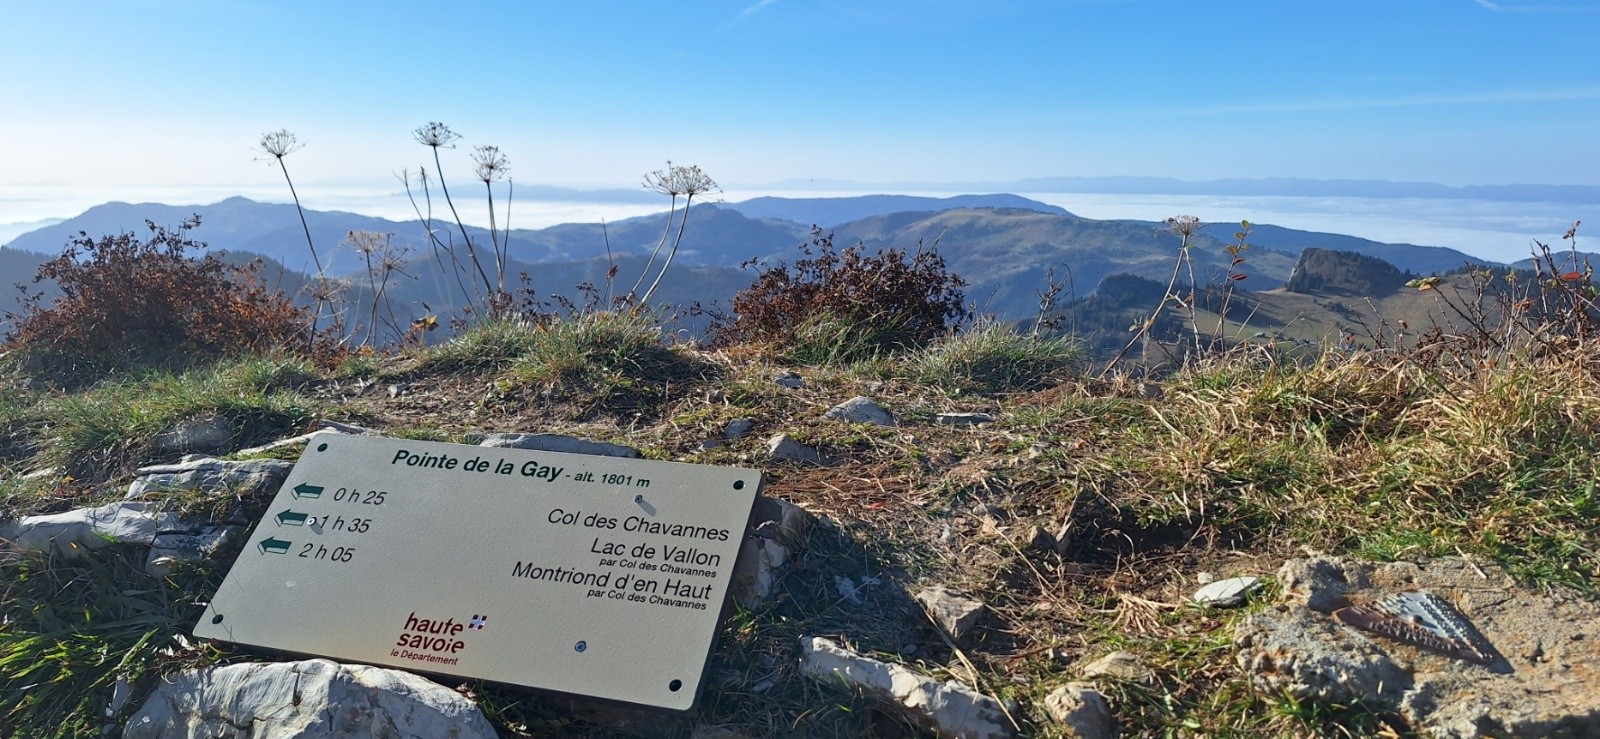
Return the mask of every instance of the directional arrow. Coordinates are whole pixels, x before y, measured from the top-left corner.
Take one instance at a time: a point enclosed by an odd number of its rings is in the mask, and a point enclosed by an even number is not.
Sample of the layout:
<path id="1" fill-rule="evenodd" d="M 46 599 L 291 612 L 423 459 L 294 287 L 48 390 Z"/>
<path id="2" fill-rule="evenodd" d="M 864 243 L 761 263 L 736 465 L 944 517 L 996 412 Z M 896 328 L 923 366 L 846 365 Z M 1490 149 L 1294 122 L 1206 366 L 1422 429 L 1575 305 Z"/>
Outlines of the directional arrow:
<path id="1" fill-rule="evenodd" d="M 258 546 L 263 554 L 271 553 L 276 554 L 286 554 L 293 542 L 271 538 L 260 541 Z"/>
<path id="2" fill-rule="evenodd" d="M 285 510 L 275 517 L 279 525 L 299 526 L 304 525 L 308 518 L 309 514 L 296 512 L 289 510 Z"/>
<path id="3" fill-rule="evenodd" d="M 292 493 L 295 498 L 319 498 L 324 491 L 324 487 L 302 483 L 296 486 L 292 489 Z"/>

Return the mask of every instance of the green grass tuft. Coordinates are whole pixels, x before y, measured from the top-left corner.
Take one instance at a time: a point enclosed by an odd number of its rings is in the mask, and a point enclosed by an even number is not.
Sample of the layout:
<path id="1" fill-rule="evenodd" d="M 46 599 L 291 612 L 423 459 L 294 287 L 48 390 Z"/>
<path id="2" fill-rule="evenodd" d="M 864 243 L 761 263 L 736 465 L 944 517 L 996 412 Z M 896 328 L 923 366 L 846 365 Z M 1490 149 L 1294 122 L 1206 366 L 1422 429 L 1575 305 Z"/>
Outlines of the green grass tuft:
<path id="1" fill-rule="evenodd" d="M 1004 392 L 1026 391 L 1048 386 L 1081 369 L 1084 363 L 1084 352 L 1070 339 L 1017 332 L 1007 325 L 993 321 L 983 321 L 963 332 L 950 335 L 920 352 L 913 360 L 916 377 L 921 382 L 951 391 Z"/>

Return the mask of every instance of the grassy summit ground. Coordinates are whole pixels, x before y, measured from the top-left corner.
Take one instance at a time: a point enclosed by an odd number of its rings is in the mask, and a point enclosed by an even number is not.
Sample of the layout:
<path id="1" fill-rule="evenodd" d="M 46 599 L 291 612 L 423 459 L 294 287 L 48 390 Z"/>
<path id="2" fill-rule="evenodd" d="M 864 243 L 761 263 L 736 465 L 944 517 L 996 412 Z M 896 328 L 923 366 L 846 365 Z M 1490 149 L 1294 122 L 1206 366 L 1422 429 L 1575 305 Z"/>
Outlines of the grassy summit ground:
<path id="1" fill-rule="evenodd" d="M 1265 347 L 1244 348 L 1153 381 L 1117 373 L 1100 377 L 1066 344 L 987 326 L 945 339 L 922 351 L 847 363 L 742 345 L 715 352 L 666 342 L 651 322 L 628 314 L 592 313 L 536 327 L 485 323 L 438 347 L 391 359 L 352 359 L 334 370 L 272 355 L 58 391 L 12 371 L 0 376 L 0 506 L 5 517 L 65 510 L 119 499 L 135 467 L 160 460 L 153 437 L 181 420 L 223 418 L 233 421 L 236 449 L 299 433 L 321 418 L 357 423 L 391 434 L 455 441 L 468 432 L 551 431 L 635 446 L 650 458 L 763 469 L 764 494 L 796 503 L 821 517 L 806 550 L 769 605 L 727 619 L 698 711 L 650 725 L 685 737 L 697 726 L 724 726 L 754 736 L 894 736 L 908 730 L 860 696 L 806 681 L 796 671 L 800 635 L 836 637 L 863 652 L 1016 701 L 1026 735 L 1052 736 L 1040 699 L 1085 663 L 1117 649 L 1134 653 L 1154 671 L 1149 677 L 1100 681 L 1126 736 L 1410 735 L 1402 720 L 1351 705 L 1312 704 L 1256 690 L 1235 662 L 1229 628 L 1251 610 L 1207 610 L 1185 604 L 1202 574 L 1270 575 L 1285 558 L 1310 550 L 1388 560 L 1460 555 L 1498 564 L 1535 586 L 1593 592 L 1600 573 L 1600 376 L 1589 344 L 1563 344 L 1563 351 L 1418 357 L 1395 351 L 1278 359 Z M 0 566 L 0 736 L 95 735 L 118 674 L 142 691 L 162 670 L 261 658 L 224 645 L 195 644 L 184 637 L 227 560 L 155 580 L 141 573 L 142 552 L 106 550 L 72 563 L 29 555 Z M 580 706 L 468 683 L 505 736 L 609 735 L 616 730 Z M 981 598 L 992 611 L 976 633 L 951 646 L 908 595 L 930 583 Z M 898 427 L 823 421 L 822 411 L 857 394 L 872 397 L 896 415 Z M 820 449 L 832 464 L 807 466 L 767 459 L 764 440 L 781 432 Z M 939 425 L 936 413 L 985 412 L 996 420 L 977 426 Z M 729 420 L 753 420 L 755 434 L 714 445 Z M 784 370 L 804 378 L 798 390 L 772 382 Z M 175 498 L 170 504 L 199 512 L 196 501 Z"/>

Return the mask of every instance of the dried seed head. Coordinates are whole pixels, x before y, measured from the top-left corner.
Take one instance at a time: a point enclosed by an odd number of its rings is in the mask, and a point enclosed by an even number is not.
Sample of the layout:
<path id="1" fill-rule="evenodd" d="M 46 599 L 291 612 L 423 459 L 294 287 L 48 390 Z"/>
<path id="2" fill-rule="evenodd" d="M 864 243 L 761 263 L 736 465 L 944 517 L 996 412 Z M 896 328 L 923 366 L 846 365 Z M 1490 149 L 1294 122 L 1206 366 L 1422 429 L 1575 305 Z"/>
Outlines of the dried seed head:
<path id="1" fill-rule="evenodd" d="M 486 183 L 504 180 L 509 170 L 509 161 L 500 151 L 497 146 L 487 145 L 476 146 L 472 156 L 476 166 L 476 173 L 478 178 Z"/>
<path id="2" fill-rule="evenodd" d="M 429 122 L 413 131 L 413 137 L 417 142 L 430 147 L 448 147 L 462 136 L 452 131 L 446 124 L 439 122 Z"/>
<path id="3" fill-rule="evenodd" d="M 263 134 L 260 140 L 259 149 L 276 160 L 280 160 L 286 156 L 304 147 L 303 143 L 299 141 L 296 135 L 284 129 Z"/>
<path id="4" fill-rule="evenodd" d="M 643 187 L 647 190 L 675 197 L 681 194 L 690 197 L 718 192 L 718 184 L 696 165 L 685 166 L 672 164 L 669 160 L 666 168 L 649 173 L 644 176 Z"/>

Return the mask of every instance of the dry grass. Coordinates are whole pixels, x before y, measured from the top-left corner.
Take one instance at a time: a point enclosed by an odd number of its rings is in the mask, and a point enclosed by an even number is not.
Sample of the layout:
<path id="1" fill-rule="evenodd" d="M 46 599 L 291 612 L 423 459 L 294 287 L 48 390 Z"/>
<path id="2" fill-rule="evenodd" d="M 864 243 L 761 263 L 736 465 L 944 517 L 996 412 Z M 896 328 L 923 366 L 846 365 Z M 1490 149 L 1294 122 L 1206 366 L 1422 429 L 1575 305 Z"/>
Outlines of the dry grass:
<path id="1" fill-rule="evenodd" d="M 1208 611 L 1184 604 L 1199 575 L 1268 574 L 1304 548 L 1390 559 L 1468 553 L 1499 562 L 1532 583 L 1592 593 L 1599 574 L 1600 506 L 1592 482 L 1600 476 L 1600 379 L 1589 362 L 1600 350 L 1537 358 L 1504 356 L 1495 361 L 1419 364 L 1397 354 L 1331 355 L 1300 365 L 1253 353 L 1214 360 L 1159 382 L 1122 375 L 1093 379 L 1057 374 L 1046 388 L 927 382 L 912 357 L 846 365 L 793 366 L 737 347 L 715 353 L 637 343 L 575 376 L 539 368 L 568 366 L 532 349 L 541 338 L 497 333 L 480 344 L 514 348 L 496 356 L 452 346 L 388 371 L 384 378 L 411 378 L 437 411 L 418 416 L 415 396 L 364 395 L 373 424 L 408 423 L 409 433 L 462 429 L 507 430 L 540 418 L 539 428 L 632 443 L 654 458 L 763 468 L 764 491 L 821 515 L 803 557 L 761 610 L 735 612 L 725 625 L 700 708 L 691 715 L 630 725 L 643 734 L 688 735 L 696 725 L 726 726 L 756 736 L 897 736 L 911 730 L 858 695 L 799 677 L 799 637 L 825 636 L 940 678 L 959 679 L 1017 703 L 1015 715 L 1029 735 L 1054 736 L 1039 703 L 1050 689 L 1075 678 L 1076 665 L 1117 649 L 1133 652 L 1152 670 L 1148 678 L 1102 681 L 1126 735 L 1210 736 L 1407 735 L 1398 719 L 1359 707 L 1311 704 L 1257 691 L 1234 664 L 1230 630 L 1248 611 Z M 610 735 L 618 724 L 577 706 L 472 685 L 506 735 Z M 982 599 L 991 611 L 977 632 L 951 644 L 934 628 L 910 595 L 934 582 Z M 855 394 L 876 397 L 902 422 L 892 429 L 821 420 L 826 408 Z M 819 447 L 833 464 L 810 467 L 768 461 L 763 442 L 779 432 Z M 662 352 L 693 371 L 614 385 L 603 379 L 649 365 Z M 252 374 L 251 388 L 295 387 L 298 369 L 267 367 Z M 997 421 L 974 427 L 938 426 L 932 418 L 945 411 L 983 411 Z M 29 427 L 57 398 L 1 409 L 11 423 Z M 729 421 L 754 421 L 755 432 L 738 440 L 719 438 Z M 771 379 L 785 369 L 801 373 L 804 387 L 785 389 Z M 15 453 L 14 468 L 54 454 L 49 448 Z M 547 413 L 559 409 L 613 409 L 607 412 Z"/>

